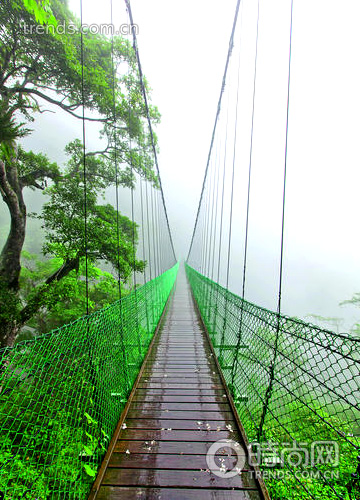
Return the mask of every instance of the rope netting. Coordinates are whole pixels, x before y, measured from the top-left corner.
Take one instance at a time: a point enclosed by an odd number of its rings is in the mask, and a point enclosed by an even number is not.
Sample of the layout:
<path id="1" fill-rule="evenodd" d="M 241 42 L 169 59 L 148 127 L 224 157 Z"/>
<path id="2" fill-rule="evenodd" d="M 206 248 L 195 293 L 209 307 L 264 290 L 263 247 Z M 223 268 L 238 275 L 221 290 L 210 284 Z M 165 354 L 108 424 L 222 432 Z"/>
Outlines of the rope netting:
<path id="1" fill-rule="evenodd" d="M 244 300 L 186 265 L 188 277 L 200 312 L 212 342 L 226 381 L 232 392 L 239 415 L 257 461 L 261 467 L 272 498 L 321 499 L 360 498 L 357 482 L 356 464 L 360 446 L 359 410 L 360 388 L 360 339 L 334 333 L 302 321 L 278 314 Z"/>
<path id="2" fill-rule="evenodd" d="M 0 406 L 0 490 L 3 498 L 10 499 L 86 498 L 88 492 L 138 373 L 176 278 L 178 266 L 176 265 L 163 274 L 148 282 L 114 304 L 33 340 L 17 344 L 14 348 L 4 349 L 0 354 L 2 368 Z"/>

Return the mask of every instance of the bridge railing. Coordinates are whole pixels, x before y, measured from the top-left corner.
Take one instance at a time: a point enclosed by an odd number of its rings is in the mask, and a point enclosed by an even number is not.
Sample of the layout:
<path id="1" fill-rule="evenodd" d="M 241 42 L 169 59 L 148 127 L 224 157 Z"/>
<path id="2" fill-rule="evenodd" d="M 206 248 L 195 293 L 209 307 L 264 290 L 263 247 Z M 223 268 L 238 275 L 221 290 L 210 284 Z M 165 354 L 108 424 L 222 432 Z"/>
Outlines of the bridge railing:
<path id="1" fill-rule="evenodd" d="M 1 378 L 0 382 L 0 498 L 23 499 L 44 499 L 52 498 L 85 499 L 140 368 L 176 278 L 178 265 L 145 284 L 110 306 L 33 340 L 17 344 L 14 348 L 0 351 Z"/>
<path id="2" fill-rule="evenodd" d="M 187 274 L 204 323 L 208 331 L 226 381 L 232 392 L 238 412 L 250 444 L 274 499 L 317 499 L 360 498 L 358 482 L 359 477 L 360 415 L 360 339 L 334 333 L 296 319 L 279 315 L 244 300 L 187 266 Z"/>

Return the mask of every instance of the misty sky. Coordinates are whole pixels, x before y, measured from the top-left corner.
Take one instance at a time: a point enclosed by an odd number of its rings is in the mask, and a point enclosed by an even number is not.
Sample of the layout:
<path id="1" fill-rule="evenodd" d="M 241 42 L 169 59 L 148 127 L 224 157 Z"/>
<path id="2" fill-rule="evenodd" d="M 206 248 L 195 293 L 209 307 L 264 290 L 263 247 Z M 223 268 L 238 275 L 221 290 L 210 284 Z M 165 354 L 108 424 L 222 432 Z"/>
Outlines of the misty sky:
<path id="1" fill-rule="evenodd" d="M 338 304 L 360 290 L 359 228 L 358 223 L 360 210 L 359 191 L 360 74 L 359 63 L 360 32 L 358 26 L 360 7 L 358 0 L 343 0 L 340 7 L 336 0 L 294 0 L 293 53 L 290 103 L 283 312 L 304 318 L 309 314 L 346 318 L 342 332 L 360 318 L 360 311 L 350 306 L 340 308 Z M 190 0 L 175 3 L 168 0 L 132 0 L 134 20 L 139 26 L 138 40 L 143 69 L 152 87 L 152 100 L 162 113 L 162 123 L 156 128 L 160 146 L 160 168 L 176 249 L 179 257 L 186 257 L 189 245 L 204 174 L 236 1 Z M 249 253 L 246 299 L 275 310 L 277 293 L 282 175 L 284 163 L 286 96 L 290 0 L 261 0 L 254 133 L 252 200 L 250 216 Z M 240 19 L 242 38 L 235 40 L 235 54 L 240 54 L 241 66 L 240 130 L 236 160 L 236 188 L 230 286 L 238 294 L 241 289 L 245 187 L 245 174 L 248 167 L 257 1 L 243 0 Z M 25 141 L 27 147 L 47 152 L 51 158 L 62 162 L 64 145 L 73 137 L 81 137 L 81 124 L 71 121 L 62 113 L 43 116 L 37 120 L 34 134 Z M 110 1 L 83 0 L 86 22 L 110 22 Z M 127 22 L 123 8 L 115 3 L 115 22 Z M 96 144 L 97 132 L 94 127 L 88 134 L 89 140 Z M 71 7 L 79 13 L 79 1 L 70 0 Z M 124 207 L 129 205 L 124 193 Z M 233 110 L 232 102 L 225 105 Z"/>
<path id="2" fill-rule="evenodd" d="M 360 12 L 360 2 L 348 0 L 340 2 L 313 0 L 294 0 L 294 7 L 292 74 L 290 104 L 283 308 L 285 313 L 304 317 L 308 314 L 347 318 L 344 330 L 360 317 L 353 306 L 339 307 L 338 303 L 360 290 L 360 275 L 358 215 L 360 211 L 359 190 L 360 74 L 358 59 L 360 36 L 357 24 Z M 153 88 L 153 99 L 163 114 L 162 124 L 158 128 L 161 149 L 160 164 L 172 224 L 179 253 L 186 255 L 198 201 L 208 150 L 236 1 L 217 2 L 213 1 L 182 2 L 175 7 L 171 2 L 133 0 L 133 12 L 139 26 L 139 43 L 144 70 Z M 260 1 L 259 41 L 254 133 L 252 196 L 247 284 L 247 298 L 272 309 L 276 308 L 278 277 L 281 195 L 284 154 L 287 70 L 290 0 L 278 0 L 270 2 Z M 243 90 L 240 102 L 240 112 L 243 117 L 243 133 L 238 136 L 239 145 L 234 226 L 238 220 L 239 231 L 235 231 L 232 253 L 230 287 L 240 293 L 243 251 L 244 172 L 247 168 L 250 124 L 251 85 L 252 81 L 256 23 L 256 1 L 244 0 L 240 19 L 242 31 L 241 49 Z"/>

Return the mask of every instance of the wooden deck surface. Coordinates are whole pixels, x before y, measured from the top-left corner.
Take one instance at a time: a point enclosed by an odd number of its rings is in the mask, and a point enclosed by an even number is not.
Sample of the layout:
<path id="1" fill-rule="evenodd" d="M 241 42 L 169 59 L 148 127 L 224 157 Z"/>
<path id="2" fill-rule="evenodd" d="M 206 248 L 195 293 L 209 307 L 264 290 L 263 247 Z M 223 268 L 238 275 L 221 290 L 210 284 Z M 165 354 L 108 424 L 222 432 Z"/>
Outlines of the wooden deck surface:
<path id="1" fill-rule="evenodd" d="M 246 462 L 240 473 L 231 478 L 218 477 L 215 472 L 210 472 L 206 459 L 206 455 L 210 446 L 219 439 L 231 439 L 244 445 L 228 393 L 222 381 L 217 364 L 206 334 L 196 312 L 184 271 L 180 270 L 175 292 L 161 327 L 154 339 L 136 386 L 125 409 L 110 447 L 88 500 L 143 499 L 180 500 L 193 499 L 247 499 L 256 500 L 268 498 L 266 491 L 256 478 L 254 471 Z M 221 447 L 215 459 L 216 465 L 224 470 L 232 470 L 237 464 L 237 452 L 229 447 Z"/>

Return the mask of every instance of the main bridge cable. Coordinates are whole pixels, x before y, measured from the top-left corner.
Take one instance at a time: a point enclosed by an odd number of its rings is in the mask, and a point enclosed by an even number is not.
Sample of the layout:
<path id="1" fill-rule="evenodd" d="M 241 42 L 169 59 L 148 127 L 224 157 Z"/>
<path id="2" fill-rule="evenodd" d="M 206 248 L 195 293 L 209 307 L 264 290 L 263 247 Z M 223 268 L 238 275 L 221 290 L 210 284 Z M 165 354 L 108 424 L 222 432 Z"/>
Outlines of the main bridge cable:
<path id="1" fill-rule="evenodd" d="M 281 230 L 280 260 L 279 269 L 278 305 L 277 308 L 277 322 L 274 349 L 274 355 L 269 370 L 269 383 L 265 395 L 265 400 L 259 426 L 257 437 L 259 441 L 262 437 L 265 420 L 272 393 L 275 376 L 275 366 L 277 358 L 278 345 L 280 332 L 281 310 L 283 271 L 284 249 L 285 208 L 286 194 L 286 179 L 287 169 L 288 147 L 289 114 L 290 93 L 291 73 L 292 40 L 293 26 L 293 6 L 294 0 L 291 0 L 290 19 L 290 35 L 289 44 L 288 67 L 287 97 L 286 120 L 285 151 L 283 183 L 282 209 Z"/>
<path id="2" fill-rule="evenodd" d="M 223 76 L 221 89 L 216 112 L 215 121 L 213 129 L 209 152 L 205 172 L 199 203 L 190 246 L 187 258 L 188 263 L 192 249 L 194 241 L 195 234 L 197 227 L 202 200 L 204 192 L 205 185 L 207 178 L 209 167 L 215 136 L 216 130 L 221 108 L 222 99 L 225 87 L 230 59 L 232 54 L 234 37 L 235 32 L 236 28 L 241 0 L 237 0 L 237 3 L 234 18 L 231 36 L 230 37 L 229 46 L 225 68 Z M 124 0 L 127 2 L 130 0 Z"/>
<path id="3" fill-rule="evenodd" d="M 138 66 L 140 83 L 144 99 L 145 106 L 150 134 L 155 163 L 161 194 L 163 206 L 165 214 L 168 231 L 169 236 L 175 265 L 177 260 L 171 231 L 169 221 L 165 200 L 161 179 L 154 136 L 153 131 L 151 120 L 150 113 L 144 80 L 137 42 L 137 39 L 130 2 L 130 0 L 125 0 L 129 15 L 132 35 L 133 39 L 133 47 L 136 55 Z"/>

